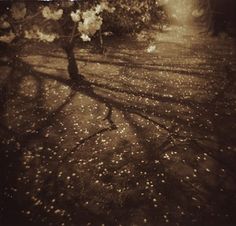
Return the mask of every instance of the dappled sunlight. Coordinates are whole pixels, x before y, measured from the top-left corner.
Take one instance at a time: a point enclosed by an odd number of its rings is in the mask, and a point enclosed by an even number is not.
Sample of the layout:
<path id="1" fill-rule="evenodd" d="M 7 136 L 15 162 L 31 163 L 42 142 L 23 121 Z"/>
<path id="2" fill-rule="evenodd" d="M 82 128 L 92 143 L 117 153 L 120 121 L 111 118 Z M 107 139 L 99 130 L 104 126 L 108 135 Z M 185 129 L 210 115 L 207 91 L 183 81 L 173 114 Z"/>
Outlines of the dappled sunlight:
<path id="1" fill-rule="evenodd" d="M 20 192 L 24 201 L 30 203 L 22 212 L 33 222 L 38 215 L 49 213 L 63 225 L 70 225 L 77 220 L 77 208 L 82 209 L 83 213 L 93 217 L 81 217 L 84 226 L 98 221 L 94 214 L 103 216 L 108 213 L 109 219 L 117 218 L 121 223 L 123 216 L 133 224 L 142 225 L 147 222 L 161 222 L 172 226 L 174 222 L 185 222 L 189 219 L 197 225 L 202 222 L 202 216 L 212 216 L 223 221 L 232 215 L 230 210 L 219 214 L 217 204 L 205 208 L 207 200 L 212 198 L 211 190 L 214 188 L 218 196 L 215 200 L 221 205 L 220 199 L 226 199 L 226 193 L 232 193 L 236 186 L 230 171 L 235 168 L 230 159 L 222 159 L 222 154 L 232 156 L 231 146 L 219 143 L 220 138 L 214 131 L 232 141 L 234 135 L 218 129 L 218 125 L 225 116 L 218 113 L 217 106 L 224 103 L 223 99 L 216 103 L 217 93 L 222 85 L 221 76 L 228 76 L 226 71 L 215 63 L 208 63 L 205 59 L 213 57 L 213 53 L 197 48 L 202 45 L 201 40 L 193 39 L 194 30 L 174 27 L 167 32 L 158 35 L 153 31 L 157 48 L 157 53 L 146 53 L 137 57 L 135 53 L 145 51 L 145 46 L 138 44 L 135 50 L 127 45 L 124 49 L 115 49 L 110 46 L 104 56 L 91 53 L 90 49 L 85 50 L 75 49 L 78 63 L 81 67 L 81 71 L 91 83 L 90 87 L 78 86 L 67 79 L 65 56 L 42 53 L 21 58 L 17 71 L 22 71 L 18 89 L 14 89 L 14 95 L 7 102 L 8 108 L 2 117 L 8 132 L 21 132 L 10 142 L 22 150 L 22 171 L 17 177 Z M 229 107 L 228 117 L 232 118 L 233 110 Z M 5 146 L 8 142 L 6 137 L 3 141 Z M 179 39 L 174 36 L 178 30 Z M 69 209 L 65 203 L 65 199 L 70 205 Z M 49 60 L 44 60 L 46 54 Z M 32 124 L 26 124 L 29 119 Z M 102 218 L 101 223 L 107 222 Z M 215 75 L 215 69 L 219 75 Z"/>
<path id="2" fill-rule="evenodd" d="M 158 24 L 153 25 L 134 35 L 105 38 L 103 49 L 99 51 L 90 44 L 75 43 L 73 47 L 30 42 L 23 46 L 13 59 L 7 60 L 0 58 L 0 158 L 0 164 L 5 175 L 0 177 L 3 184 L 4 205 L 0 210 L 4 214 L 5 226 L 118 226 L 231 226 L 236 220 L 235 215 L 236 197 L 235 156 L 236 126 L 235 91 L 236 53 L 233 48 L 235 44 L 232 39 L 220 39 L 199 35 L 199 27 L 191 26 L 194 0 L 162 0 L 173 22 L 161 30 Z M 45 16 L 60 16 L 61 11 L 56 10 Z M 139 7 L 146 6 L 141 1 L 133 8 L 139 12 Z M 78 66 L 78 71 L 70 70 L 73 63 Z M 73 16 L 79 20 L 79 10 Z M 131 2 L 127 1 L 125 5 L 129 9 Z"/>

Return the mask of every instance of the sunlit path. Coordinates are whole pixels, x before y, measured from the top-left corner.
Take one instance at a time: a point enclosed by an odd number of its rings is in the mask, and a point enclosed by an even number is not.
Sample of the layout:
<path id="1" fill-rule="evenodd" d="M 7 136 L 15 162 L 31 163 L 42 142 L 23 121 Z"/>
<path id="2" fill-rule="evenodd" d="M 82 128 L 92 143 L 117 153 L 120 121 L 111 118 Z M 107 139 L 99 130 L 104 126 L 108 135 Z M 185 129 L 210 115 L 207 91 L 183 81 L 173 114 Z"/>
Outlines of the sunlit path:
<path id="1" fill-rule="evenodd" d="M 7 87 L 9 97 L 6 101 L 6 107 L 0 116 L 1 154 L 7 186 L 4 191 L 4 198 L 15 197 L 20 203 L 8 203 L 7 209 L 15 206 L 15 212 L 19 211 L 36 226 L 52 225 L 71 226 L 95 225 L 152 226 L 233 226 L 236 221 L 235 217 L 236 199 L 235 195 L 236 185 L 235 171 L 236 130 L 236 87 L 235 83 L 236 59 L 233 40 L 227 37 L 216 38 L 206 37 L 199 34 L 199 28 L 188 24 L 178 24 L 165 28 L 161 34 L 156 26 L 139 34 L 137 38 L 126 38 L 106 42 L 106 51 L 104 55 L 96 53 L 90 48 L 76 48 L 76 58 L 82 73 L 90 83 L 90 86 L 79 86 L 69 80 L 66 70 L 66 57 L 60 49 L 43 45 L 30 45 L 22 50 L 16 69 L 10 65 L 1 66 L 0 76 L 8 76 Z M 184 23 L 186 18 L 181 18 Z"/>

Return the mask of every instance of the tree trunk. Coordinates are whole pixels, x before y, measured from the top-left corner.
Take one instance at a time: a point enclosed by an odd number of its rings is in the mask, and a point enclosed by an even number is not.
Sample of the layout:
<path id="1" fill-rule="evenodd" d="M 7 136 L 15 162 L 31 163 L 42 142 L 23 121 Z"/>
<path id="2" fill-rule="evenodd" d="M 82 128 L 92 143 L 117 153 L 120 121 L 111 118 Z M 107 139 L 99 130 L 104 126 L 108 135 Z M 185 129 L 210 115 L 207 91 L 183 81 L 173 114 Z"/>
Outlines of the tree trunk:
<path id="1" fill-rule="evenodd" d="M 85 78 L 79 72 L 79 70 L 76 61 L 74 53 L 74 48 L 73 44 L 67 44 L 61 48 L 65 49 L 64 50 L 66 54 L 68 62 L 68 64 L 67 68 L 70 79 L 75 80 L 79 82 L 85 81 L 84 80 Z"/>

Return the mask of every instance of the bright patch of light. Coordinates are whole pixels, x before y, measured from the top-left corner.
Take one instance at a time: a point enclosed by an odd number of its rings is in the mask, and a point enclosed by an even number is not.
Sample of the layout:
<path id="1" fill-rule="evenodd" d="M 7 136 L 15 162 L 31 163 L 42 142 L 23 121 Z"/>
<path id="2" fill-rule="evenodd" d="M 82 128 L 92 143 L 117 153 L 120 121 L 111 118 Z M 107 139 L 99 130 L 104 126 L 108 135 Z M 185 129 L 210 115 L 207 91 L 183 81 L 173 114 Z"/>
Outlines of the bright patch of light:
<path id="1" fill-rule="evenodd" d="M 166 8 L 167 12 L 172 19 L 177 22 L 181 24 L 186 24 L 190 22 L 192 15 L 194 0 L 169 0 L 167 1 L 166 2 Z"/>

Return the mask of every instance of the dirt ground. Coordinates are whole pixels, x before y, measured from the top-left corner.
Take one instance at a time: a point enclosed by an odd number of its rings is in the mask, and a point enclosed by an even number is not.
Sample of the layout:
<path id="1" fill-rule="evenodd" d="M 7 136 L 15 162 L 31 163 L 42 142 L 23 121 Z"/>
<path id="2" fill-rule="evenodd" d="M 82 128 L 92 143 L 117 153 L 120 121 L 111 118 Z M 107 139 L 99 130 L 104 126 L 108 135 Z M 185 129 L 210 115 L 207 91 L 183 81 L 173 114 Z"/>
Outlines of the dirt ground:
<path id="1" fill-rule="evenodd" d="M 68 81 L 67 60 L 63 51 L 54 46 L 34 44 L 26 45 L 20 52 L 18 66 L 0 66 L 1 87 L 2 93 L 0 110 L 1 188 L 1 226 L 103 226 L 146 226 L 236 226 L 236 164 L 236 54 L 234 48 L 234 41 L 224 36 L 213 38 L 199 34 L 199 30 L 193 27 L 183 27 L 173 26 L 160 33 L 155 28 L 141 33 L 137 38 L 122 38 L 105 42 L 106 52 L 102 55 L 94 52 L 92 48 L 77 48 L 75 52 L 80 71 L 92 85 L 80 86 Z"/>

